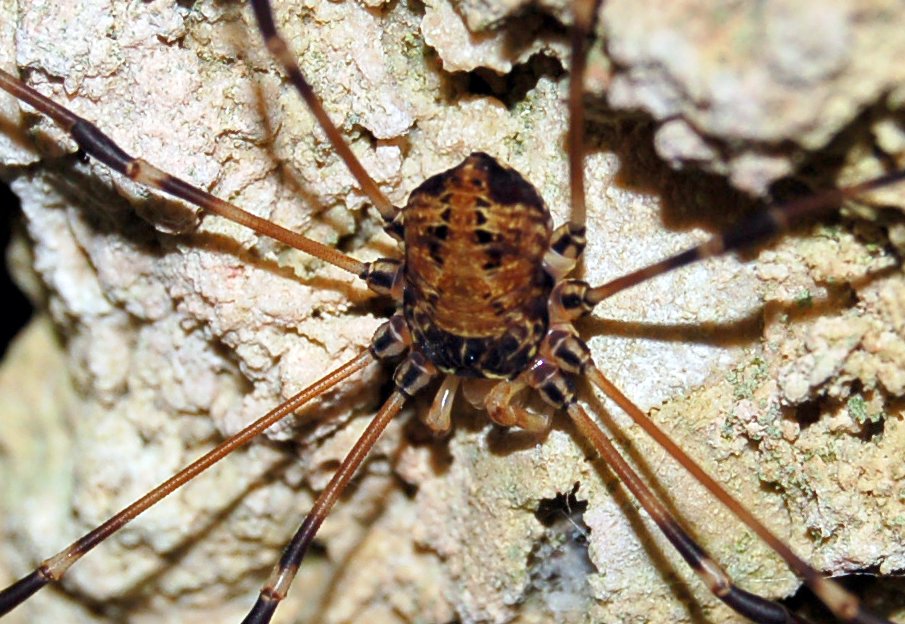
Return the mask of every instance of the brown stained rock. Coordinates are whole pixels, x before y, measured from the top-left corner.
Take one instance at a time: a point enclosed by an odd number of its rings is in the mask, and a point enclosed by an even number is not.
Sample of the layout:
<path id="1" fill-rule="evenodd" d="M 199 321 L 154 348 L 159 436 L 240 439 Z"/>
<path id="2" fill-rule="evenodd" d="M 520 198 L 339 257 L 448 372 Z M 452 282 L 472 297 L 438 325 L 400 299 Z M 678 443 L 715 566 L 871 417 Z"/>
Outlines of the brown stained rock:
<path id="1" fill-rule="evenodd" d="M 34 262 L 18 279 L 41 284 L 46 319 L 31 328 L 4 368 L 0 577 L 19 575 L 219 441 L 365 346 L 384 311 L 355 279 L 215 218 L 180 236 L 160 231 L 160 199 L 74 157 L 58 130 L 0 98 L 10 135 L 24 122 L 37 147 L 15 142 L 4 172 L 22 198 Z M 848 209 L 871 219 L 813 226 L 748 259 L 708 262 L 646 284 L 604 303 L 581 327 L 605 373 L 810 562 L 829 572 L 904 569 L 902 492 L 903 283 L 886 237 L 896 237 L 902 191 L 887 191 Z M 675 175 L 656 157 L 720 172 L 741 188 L 758 190 L 812 156 L 811 175 L 825 184 L 862 179 L 879 171 L 876 146 L 895 157 L 904 143 L 892 106 L 901 106 L 901 36 L 893 9 L 834 10 L 815 16 L 808 3 L 767 3 L 762 12 L 718 3 L 610 3 L 603 12 L 604 45 L 595 49 L 590 75 L 592 119 L 588 161 L 589 239 L 583 278 L 596 284 L 685 248 L 726 224 L 747 203 L 715 176 Z M 451 438 L 431 442 L 417 426 L 394 425 L 352 490 L 328 520 L 279 617 L 299 622 L 539 622 L 735 622 L 694 578 L 606 469 L 588 462 L 562 419 L 546 439 L 499 433 L 462 403 Z M 248 13 L 229 3 L 111 3 L 97 0 L 78 7 L 2 3 L 0 60 L 44 92 L 96 122 L 128 150 L 252 211 L 368 260 L 395 252 L 373 213 L 306 110 L 263 51 Z M 278 20 L 315 89 L 365 165 L 398 205 L 421 180 L 482 149 L 515 167 L 537 186 L 559 224 L 568 215 L 564 145 L 566 76 L 537 56 L 565 58 L 564 28 L 517 3 L 406 3 L 277 3 Z M 317 426 L 303 417 L 285 423 L 126 529 L 71 570 L 62 593 L 41 592 L 9 621 L 239 621 L 283 544 L 378 404 L 385 374 L 373 369 L 305 412 L 326 415 Z M 790 594 L 797 583 L 775 558 L 632 427 L 628 454 L 742 586 L 774 597 Z M 539 575 L 538 552 L 557 539 L 534 515 L 540 501 L 571 490 L 578 481 L 594 573 L 570 596 Z M 459 16 L 464 26 L 502 30 L 438 39 L 434 15 Z M 451 75 L 474 67 L 513 72 L 508 77 Z M 641 108 L 645 119 L 629 121 L 622 107 Z"/>

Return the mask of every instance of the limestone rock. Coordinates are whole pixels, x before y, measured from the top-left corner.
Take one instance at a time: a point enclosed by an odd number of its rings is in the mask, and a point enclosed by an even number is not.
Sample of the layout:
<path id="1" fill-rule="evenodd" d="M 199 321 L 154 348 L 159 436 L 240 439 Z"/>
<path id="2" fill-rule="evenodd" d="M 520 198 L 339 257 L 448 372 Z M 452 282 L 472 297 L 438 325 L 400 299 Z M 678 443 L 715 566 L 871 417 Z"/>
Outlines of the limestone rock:
<path id="1" fill-rule="evenodd" d="M 218 219 L 172 221 L 185 208 L 81 160 L 59 129 L 1 96 L 3 174 L 22 198 L 32 266 L 17 273 L 43 310 L 11 351 L 2 373 L 0 581 L 21 575 L 228 435 L 365 347 L 386 308 L 351 276 Z M 905 193 L 900 187 L 846 208 L 854 217 L 805 229 L 750 256 L 705 262 L 615 296 L 579 325 L 603 371 L 802 555 L 828 574 L 905 569 L 903 483 L 903 276 L 893 252 Z M 902 9 L 893 3 L 817 12 L 818 2 L 740 3 L 731 12 L 718 2 L 627 3 L 606 1 L 589 72 L 588 243 L 582 278 L 596 285 L 705 239 L 751 206 L 732 186 L 758 192 L 805 161 L 819 184 L 850 182 L 878 173 L 881 153 L 902 158 Z M 708 594 L 606 469 L 588 461 L 561 417 L 546 439 L 499 432 L 461 403 L 450 439 L 427 440 L 417 425 L 395 423 L 323 528 L 279 617 L 282 622 L 529 622 L 740 621 Z M 304 106 L 264 51 L 248 10 L 233 3 L 89 0 L 78 5 L 0 2 L 0 63 L 51 97 L 97 123 L 127 150 L 221 197 L 365 260 L 396 253 L 374 213 Z M 428 3 L 274 2 L 278 21 L 315 90 L 365 166 L 398 206 L 418 183 L 481 149 L 512 165 L 536 185 L 559 224 L 568 217 L 565 3 L 543 3 L 547 16 L 519 2 L 434 2 Z M 239 622 L 288 537 L 378 405 L 387 373 L 375 366 L 228 459 L 109 540 L 71 570 L 61 592 L 43 591 L 10 616 L 11 622 Z M 643 436 L 627 428 L 628 455 L 742 587 L 770 596 L 787 596 L 799 584 L 773 555 Z M 535 511 L 579 482 L 590 564 L 584 584 L 555 585 L 543 559 L 551 544 L 582 544 L 543 525 Z M 454 37 L 438 42 L 436 15 L 459 16 Z M 699 166 L 721 175 L 674 174 L 672 166 Z M 616 409 L 592 399 L 591 406 L 626 424 Z"/>

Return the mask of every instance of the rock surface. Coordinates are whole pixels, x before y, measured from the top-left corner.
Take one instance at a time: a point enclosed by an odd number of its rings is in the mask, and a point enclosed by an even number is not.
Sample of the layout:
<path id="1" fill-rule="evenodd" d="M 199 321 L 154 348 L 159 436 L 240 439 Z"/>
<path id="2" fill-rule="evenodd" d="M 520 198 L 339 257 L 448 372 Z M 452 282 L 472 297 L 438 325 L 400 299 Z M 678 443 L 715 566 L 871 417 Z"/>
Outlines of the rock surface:
<path id="1" fill-rule="evenodd" d="M 386 310 L 356 279 L 213 217 L 196 229 L 169 221 L 174 205 L 78 158 L 57 128 L 1 97 L 3 174 L 22 198 L 27 232 L 12 249 L 17 278 L 43 309 L 9 353 L 0 378 L 4 436 L 0 440 L 0 581 L 22 574 L 222 439 L 363 348 Z M 905 248 L 901 187 L 846 208 L 851 218 L 812 226 L 744 259 L 706 262 L 616 296 L 580 326 L 602 370 L 805 558 L 826 573 L 905 570 L 905 378 L 905 284 L 893 250 Z M 755 193 L 792 171 L 804 185 L 832 185 L 870 177 L 905 151 L 902 8 L 894 2 L 838 3 L 831 12 L 815 1 L 751 3 L 649 2 L 606 1 L 589 72 L 588 245 L 583 278 L 597 284 L 682 249 L 731 222 L 750 203 L 723 181 Z M 326 523 L 278 619 L 284 622 L 740 622 L 705 591 L 606 469 L 587 461 L 562 419 L 545 439 L 497 431 L 463 406 L 450 439 L 434 440 L 403 418 L 387 432 L 359 479 Z M 249 13 L 233 4 L 87 1 L 76 7 L 0 1 L 0 64 L 101 127 L 125 148 L 229 201 L 368 260 L 396 251 L 314 121 L 263 50 Z M 425 3 L 275 3 L 278 19 L 307 76 L 366 167 L 398 206 L 419 182 L 481 149 L 508 163 L 534 182 L 559 224 L 569 215 L 565 153 L 568 4 L 540 3 L 547 15 L 518 2 Z M 44 591 L 11 616 L 11 622 L 239 621 L 300 518 L 376 409 L 387 375 L 375 367 L 201 477 L 112 538 L 71 570 L 61 592 Z M 799 584 L 772 555 L 645 438 L 628 428 L 629 455 L 742 587 L 770 596 L 787 596 Z M 579 485 L 590 564 L 568 556 L 560 571 L 546 561 L 550 547 L 584 551 L 574 533 L 548 528 L 536 516 L 539 505 Z M 719 173 L 674 174 L 662 161 Z"/>

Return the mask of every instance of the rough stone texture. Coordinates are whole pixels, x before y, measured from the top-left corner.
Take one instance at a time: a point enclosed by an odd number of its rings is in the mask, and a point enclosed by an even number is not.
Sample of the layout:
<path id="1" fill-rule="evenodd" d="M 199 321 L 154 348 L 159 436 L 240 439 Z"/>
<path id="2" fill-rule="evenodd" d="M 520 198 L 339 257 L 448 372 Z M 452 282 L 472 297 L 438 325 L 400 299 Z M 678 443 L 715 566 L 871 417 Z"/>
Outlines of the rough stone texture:
<path id="1" fill-rule="evenodd" d="M 45 310 L 11 351 L 2 373 L 0 578 L 20 575 L 214 444 L 364 346 L 384 311 L 355 279 L 214 218 L 195 230 L 171 235 L 159 198 L 82 161 L 54 127 L 0 97 L 4 173 L 22 199 L 29 237 L 14 248 L 18 278 Z M 704 263 L 617 296 L 580 325 L 602 369 L 804 557 L 826 572 L 905 570 L 904 370 L 905 366 L 905 285 L 889 244 L 904 245 L 898 189 L 848 209 L 870 220 L 816 225 L 748 259 Z M 596 284 L 681 249 L 725 225 L 746 203 L 717 177 L 672 174 L 655 156 L 720 172 L 741 188 L 757 190 L 805 162 L 807 179 L 826 184 L 863 178 L 879 171 L 878 152 L 901 156 L 902 55 L 901 8 L 893 3 L 825 6 L 817 2 L 717 3 L 654 3 L 607 1 L 590 73 L 593 140 L 588 160 L 589 238 L 584 277 Z M 360 479 L 326 524 L 279 618 L 286 622 L 586 622 L 726 622 L 736 620 L 701 587 L 605 469 L 588 462 L 562 423 L 543 440 L 500 432 L 462 407 L 451 438 L 432 442 L 416 425 L 391 427 Z M 247 12 L 227 3 L 119 3 L 99 0 L 59 6 L 1 0 L 0 62 L 58 101 L 96 122 L 127 149 L 239 205 L 368 260 L 395 251 L 340 161 L 262 50 Z M 566 78 L 551 57 L 568 67 L 563 27 L 515 2 L 465 2 L 436 4 L 276 3 L 277 15 L 304 70 L 364 164 L 398 205 L 422 179 L 481 149 L 514 166 L 536 184 L 559 223 L 568 215 L 564 146 Z M 61 592 L 44 591 L 10 618 L 10 622 L 239 621 L 280 548 L 378 404 L 385 374 L 374 369 L 320 402 L 304 416 L 284 424 L 127 528 L 72 569 Z M 629 429 L 629 455 L 742 586 L 772 596 L 788 595 L 798 584 L 780 563 L 645 439 Z M 563 538 L 546 530 L 533 514 L 541 501 L 578 483 L 595 572 L 579 592 L 551 589 L 536 555 Z M 654 123 L 626 114 L 624 107 L 641 107 Z M 546 8 L 567 22 L 562 4 Z M 496 24 L 501 32 L 467 33 Z"/>
<path id="2" fill-rule="evenodd" d="M 796 152 L 783 145 L 786 141 L 803 150 L 822 147 L 867 108 L 872 107 L 890 91 L 901 88 L 905 69 L 892 67 L 888 62 L 905 52 L 905 40 L 900 33 L 901 6 L 894 2 L 845 2 L 825 4 L 787 0 L 729 5 L 692 0 L 668 4 L 668 10 L 654 11 L 655 2 L 609 2 L 604 9 L 609 52 L 615 63 L 622 67 L 608 87 L 608 100 L 616 107 L 637 106 L 666 122 L 657 135 L 658 152 L 675 163 L 700 162 L 702 146 L 714 150 L 738 140 L 746 145 L 740 149 L 728 149 L 710 164 L 730 173 L 735 184 L 760 192 L 771 181 L 794 170 Z M 708 135 L 718 135 L 717 142 L 708 141 Z"/>

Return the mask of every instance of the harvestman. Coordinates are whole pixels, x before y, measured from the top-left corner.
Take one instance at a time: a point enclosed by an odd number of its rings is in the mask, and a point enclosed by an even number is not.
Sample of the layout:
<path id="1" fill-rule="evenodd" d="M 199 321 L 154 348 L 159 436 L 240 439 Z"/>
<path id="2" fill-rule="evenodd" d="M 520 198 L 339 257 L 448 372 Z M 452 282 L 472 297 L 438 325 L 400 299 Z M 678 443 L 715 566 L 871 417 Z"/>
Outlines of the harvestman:
<path id="1" fill-rule="evenodd" d="M 592 294 L 585 294 L 584 288 L 579 284 L 568 285 L 562 289 L 567 292 L 567 296 L 562 301 L 567 301 L 559 312 L 564 315 L 564 322 L 571 318 L 571 309 L 576 307 L 580 308 L 589 307 L 608 294 L 617 290 L 623 286 L 630 284 L 632 280 L 628 279 L 613 286 L 600 289 L 593 289 L 586 291 Z M 283 239 L 291 238 L 294 243 L 301 248 L 310 250 L 328 260 L 352 270 L 357 273 L 364 273 L 362 268 L 347 258 L 335 254 L 321 247 L 314 246 L 309 242 L 298 237 L 276 233 L 271 227 L 270 232 L 279 236 L 283 236 Z M 761 236 L 768 236 L 778 229 L 764 220 L 759 221 L 756 219 L 750 223 L 740 228 L 737 234 L 728 236 L 727 240 L 735 240 L 736 245 L 748 244 L 753 237 L 759 242 Z M 387 283 L 394 270 L 392 265 L 373 264 L 371 268 L 369 280 L 372 286 L 376 289 L 388 292 L 393 290 L 392 285 Z M 565 230 L 558 230 L 559 235 L 554 235 L 554 239 L 560 242 L 553 245 L 560 251 L 566 250 L 566 253 L 560 253 L 559 256 L 569 256 L 575 253 L 567 250 L 581 246 L 579 231 L 581 226 L 572 228 L 571 234 Z M 554 403 L 562 402 L 554 396 L 558 393 L 568 392 L 561 385 L 562 383 L 555 374 L 551 375 L 548 369 L 542 379 L 532 379 L 530 382 L 542 388 Z M 575 359 L 577 353 L 582 351 L 581 346 L 573 346 L 558 354 L 553 361 L 562 369 L 566 369 L 570 366 L 569 362 Z M 583 197 L 581 191 L 581 180 L 580 173 L 573 173 L 573 182 L 572 187 L 575 193 L 573 200 L 573 206 L 577 215 L 581 215 Z M 732 601 L 745 603 L 749 599 L 754 601 L 755 606 L 740 607 L 744 609 L 776 609 L 767 603 L 763 603 L 738 592 L 730 594 Z M 468 162 L 471 168 L 480 174 L 489 169 L 494 169 L 494 165 L 479 155 Z M 377 207 L 382 208 L 381 212 L 388 217 L 392 215 L 391 210 L 382 198 L 380 191 L 370 187 L 369 194 Z M 531 427 L 537 426 L 530 417 L 524 416 L 518 412 L 507 412 L 504 406 L 496 416 L 504 421 L 507 417 L 526 418 L 522 423 Z M 573 406 L 569 410 L 581 430 L 590 427 L 579 408 Z M 567 267 L 571 264 L 565 259 L 559 257 L 554 253 L 552 257 L 548 256 L 546 261 L 553 265 L 563 264 Z M 170 178 L 157 176 L 152 173 L 151 178 L 145 178 L 145 181 L 150 181 L 156 176 L 159 185 L 165 188 L 172 183 Z M 685 551 L 693 561 L 700 567 L 702 561 L 699 555 L 694 554 L 695 547 L 686 545 L 690 550 Z M 271 603 L 266 595 L 259 604 L 257 613 L 264 613 L 268 611 Z M 112 164 L 119 158 L 121 168 L 127 167 L 130 159 L 124 156 L 114 156 Z M 807 209 L 813 211 L 815 207 L 825 211 L 828 201 L 825 197 L 821 204 L 813 204 Z M 684 255 L 683 260 L 671 262 L 671 266 L 695 259 L 693 255 Z M 598 450 L 605 451 L 605 440 L 596 437 L 596 444 Z M 407 360 L 410 366 L 415 368 L 424 367 L 425 362 Z M 359 172 L 359 176 L 363 186 L 367 188 L 369 184 L 366 174 Z M 674 526 L 671 521 L 661 518 L 664 527 L 668 530 Z M 573 289 L 582 295 L 578 299 L 584 301 L 587 305 L 575 303 L 574 299 L 576 295 Z M 874 183 L 878 185 L 891 183 L 895 178 L 891 177 Z M 406 333 L 398 323 L 393 329 L 394 333 L 402 334 Z M 571 108 L 574 116 L 580 113 L 580 108 L 573 103 Z M 552 377 L 558 385 L 544 385 L 544 381 Z M 577 133 L 572 139 L 572 146 L 581 144 Z M 863 192 L 866 187 L 853 189 L 847 192 L 853 194 Z M 340 139 L 336 139 L 335 146 L 338 150 L 342 150 L 343 144 Z M 445 425 L 434 421 L 434 429 L 444 429 Z M 31 589 L 37 589 L 37 585 L 33 582 L 26 582 L 22 587 L 31 585 Z M 93 153 L 89 142 L 83 144 L 89 153 Z M 548 349 L 552 352 L 556 352 L 556 347 L 552 344 L 547 344 Z M 15 88 L 14 82 L 6 81 L 5 85 Z M 826 586 L 820 580 L 811 579 L 820 586 Z M 391 349 L 399 347 L 394 341 L 390 340 L 391 345 Z M 498 366 L 498 363 L 484 363 L 487 367 Z M 750 232 L 762 230 L 756 238 Z M 433 416 L 441 418 L 442 412 L 436 411 Z M 578 155 L 581 151 L 574 147 L 572 153 Z M 577 41 L 584 40 L 580 34 L 575 35 Z M 413 393 L 415 388 L 401 384 Z M 560 337 L 568 343 L 570 339 L 566 335 Z M 392 415 L 392 409 L 384 412 L 388 417 Z M 291 62 L 285 59 L 287 68 L 291 68 Z M 262 231 L 266 231 L 267 225 L 260 224 Z M 602 385 L 606 385 L 598 376 L 597 381 Z M 524 368 L 524 362 L 520 362 L 518 369 Z M 488 258 L 488 263 L 493 264 L 494 258 Z M 677 540 L 682 541 L 681 535 L 675 535 Z M 498 171 L 499 175 L 507 175 L 504 171 Z M 501 397 L 501 401 L 505 405 L 506 401 L 505 397 Z M 573 172 L 579 172 L 580 168 L 573 168 Z M 186 189 L 185 193 L 194 193 L 194 191 Z M 417 312 L 411 312 L 413 318 L 417 316 Z M 573 127 L 580 128 L 581 124 L 574 124 Z M 425 321 L 424 327 L 428 327 L 429 323 Z M 759 611 L 749 611 L 747 613 L 758 613 Z M 478 243 L 492 242 L 479 240 Z M 841 608 L 840 603 L 836 603 L 837 608 Z M 439 227 L 434 224 L 426 227 Z M 410 243 L 410 247 L 419 247 Z M 413 375 L 414 379 L 418 379 L 418 375 Z M 265 26 L 264 31 L 271 30 Z M 580 33 L 580 29 L 576 29 L 576 33 Z M 597 435 L 593 433 L 589 433 L 593 437 Z M 393 406 L 393 400 L 388 405 Z M 429 333 L 429 329 L 422 330 Z M 872 621 L 865 618 L 863 621 Z M 267 24 L 266 17 L 263 22 Z M 492 181 L 489 186 L 493 187 Z M 328 135 L 331 130 L 327 130 Z M 567 324 L 562 327 L 567 328 Z M 100 148 L 103 149 L 103 143 Z M 551 269 L 552 273 L 556 271 Z M 576 97 L 573 102 L 577 101 Z M 652 515 L 656 515 L 656 511 Z"/>

